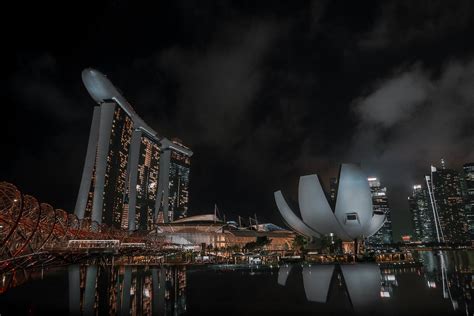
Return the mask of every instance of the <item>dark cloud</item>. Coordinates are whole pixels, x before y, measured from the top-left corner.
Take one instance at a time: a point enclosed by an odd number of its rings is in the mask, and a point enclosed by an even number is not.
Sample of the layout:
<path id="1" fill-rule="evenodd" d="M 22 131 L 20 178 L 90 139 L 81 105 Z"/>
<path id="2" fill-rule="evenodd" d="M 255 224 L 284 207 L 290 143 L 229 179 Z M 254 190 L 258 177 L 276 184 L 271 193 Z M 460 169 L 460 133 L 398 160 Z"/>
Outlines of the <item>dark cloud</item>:
<path id="1" fill-rule="evenodd" d="M 402 0 L 404 1 L 390 1 L 379 7 L 378 14 L 373 29 L 362 35 L 359 44 L 362 49 L 383 49 L 389 46 L 393 48 L 397 47 L 399 48 L 408 45 L 418 45 L 422 42 L 439 41 L 456 33 L 464 30 L 470 25 L 472 25 L 472 13 L 474 9 L 472 2 L 468 0 L 454 1 L 447 3 L 444 1 L 432 1 L 428 0 L 415 2 Z"/>
<path id="2" fill-rule="evenodd" d="M 350 159 L 362 162 L 367 169 L 380 176 L 395 196 L 393 204 L 401 219 L 408 220 L 405 204 L 401 197 L 403 194 L 408 195 L 411 184 L 421 183 L 423 179 L 423 172 L 428 173 L 430 164 L 439 165 L 439 160 L 444 157 L 452 168 L 459 168 L 464 163 L 474 160 L 474 94 L 471 89 L 474 84 L 474 61 L 467 62 L 453 61 L 444 65 L 440 74 L 436 75 L 419 65 L 400 71 L 389 78 L 378 83 L 372 93 L 354 102 L 354 109 L 360 120 L 352 144 Z"/>
<path id="3" fill-rule="evenodd" d="M 207 143 L 214 144 L 238 141 L 243 129 L 248 128 L 247 112 L 261 86 L 263 66 L 263 59 L 270 48 L 274 37 L 278 31 L 278 27 L 273 22 L 252 22 L 237 26 L 225 26 L 205 50 L 187 50 L 176 47 L 171 48 L 160 54 L 159 65 L 167 71 L 173 72 L 178 82 L 177 103 L 180 127 L 184 127 L 190 133 L 185 137 L 192 138 L 199 136 L 193 143 Z"/>

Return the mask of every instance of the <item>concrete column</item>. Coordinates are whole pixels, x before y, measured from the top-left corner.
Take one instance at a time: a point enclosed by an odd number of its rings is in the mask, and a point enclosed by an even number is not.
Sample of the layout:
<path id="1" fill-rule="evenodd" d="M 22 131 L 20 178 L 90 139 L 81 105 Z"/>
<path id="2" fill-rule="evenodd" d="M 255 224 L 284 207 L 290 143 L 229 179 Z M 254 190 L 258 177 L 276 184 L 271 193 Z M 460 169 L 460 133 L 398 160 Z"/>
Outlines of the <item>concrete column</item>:
<path id="1" fill-rule="evenodd" d="M 97 150 L 96 171 L 96 175 L 91 219 L 101 224 L 102 222 L 102 216 L 104 192 L 105 178 L 110 139 L 113 117 L 116 105 L 115 103 L 105 103 L 101 105 L 99 133 Z"/>
<path id="2" fill-rule="evenodd" d="M 163 150 L 160 156 L 160 160 L 158 192 L 156 201 L 155 206 L 155 221 L 156 221 L 161 204 L 162 206 L 164 218 L 164 222 L 168 222 L 169 194 L 169 174 L 171 151 L 167 148 Z"/>
<path id="3" fill-rule="evenodd" d="M 135 130 L 132 135 L 129 158 L 129 174 L 128 178 L 129 192 L 129 196 L 128 225 L 129 231 L 133 231 L 137 229 L 135 221 L 136 213 L 137 186 L 138 174 L 138 166 L 140 154 L 140 147 L 141 143 L 142 131 L 139 130 Z"/>
<path id="4" fill-rule="evenodd" d="M 88 196 L 91 184 L 93 171 L 94 166 L 96 157 L 97 149 L 97 145 L 99 133 L 100 113 L 100 106 L 95 106 L 94 108 L 88 143 L 84 167 L 74 213 L 79 219 L 83 219 L 85 212 L 85 208 L 87 204 Z"/>

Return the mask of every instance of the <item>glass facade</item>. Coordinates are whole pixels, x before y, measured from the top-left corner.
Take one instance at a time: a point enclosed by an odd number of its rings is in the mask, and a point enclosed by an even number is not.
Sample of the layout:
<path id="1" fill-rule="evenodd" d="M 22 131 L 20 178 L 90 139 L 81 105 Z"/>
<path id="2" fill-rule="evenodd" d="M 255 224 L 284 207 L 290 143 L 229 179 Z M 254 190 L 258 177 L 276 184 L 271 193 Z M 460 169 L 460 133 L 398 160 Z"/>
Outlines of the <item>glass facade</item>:
<path id="1" fill-rule="evenodd" d="M 433 171 L 432 181 L 433 191 L 438 213 L 442 233 L 445 242 L 461 242 L 461 243 L 465 242 L 468 234 L 468 226 L 465 214 L 462 185 L 462 179 L 459 172 L 455 170 L 442 168 L 442 169 Z"/>
<path id="2" fill-rule="evenodd" d="M 171 147 L 171 153 L 169 171 L 169 209 L 168 209 L 170 221 L 185 217 L 187 216 L 189 195 L 190 158 L 190 156 Z M 182 147 L 184 146 L 179 143 L 175 143 Z"/>
<path id="3" fill-rule="evenodd" d="M 413 239 L 419 242 L 427 243 L 436 241 L 434 221 L 433 211 L 429 202 L 429 198 L 427 190 L 420 185 L 414 185 L 412 195 L 408 198 L 409 208 L 412 216 L 412 220 L 414 231 Z"/>
<path id="4" fill-rule="evenodd" d="M 157 142 L 145 134 L 142 134 L 140 145 L 138 168 L 138 174 L 136 186 L 137 193 L 136 202 L 136 211 L 135 216 L 136 228 L 140 230 L 151 230 L 154 223 L 155 204 L 157 196 L 159 171 L 160 148 Z"/>
<path id="5" fill-rule="evenodd" d="M 127 183 L 127 176 L 128 158 L 131 138 L 133 130 L 133 124 L 132 120 L 124 110 L 119 106 L 115 107 L 110 136 L 105 177 L 105 181 L 103 197 L 102 223 L 118 228 L 122 227 L 124 198 L 126 193 Z"/>
<path id="6" fill-rule="evenodd" d="M 119 106 L 115 104 L 112 114 L 111 126 L 106 156 L 101 221 L 107 225 L 118 228 L 122 227 L 124 215 L 124 198 L 127 188 L 127 172 L 130 142 L 133 130 L 133 122 L 129 115 Z M 89 191 L 87 197 L 87 201 L 84 214 L 84 217 L 88 218 L 92 217 L 94 196 L 96 188 L 96 176 L 98 156 L 97 155 L 98 151 L 96 148 L 96 161 L 93 168 Z M 101 107 L 101 117 L 109 115 L 109 113 L 103 110 L 104 104 Z M 108 132 L 104 128 L 102 132 Z M 109 102 L 106 106 L 110 106 Z"/>
<path id="7" fill-rule="evenodd" d="M 464 197 L 465 195 L 465 213 L 467 218 L 469 234 L 471 240 L 474 240 L 474 163 L 468 163 L 463 166 Z"/>
<path id="8" fill-rule="evenodd" d="M 376 178 L 368 178 L 369 185 L 371 190 L 373 207 L 373 211 L 379 211 L 383 212 L 386 216 L 386 220 L 384 224 L 379 231 L 367 239 L 368 245 L 374 246 L 384 244 L 390 244 L 393 242 L 393 238 L 391 216 L 391 212 L 388 200 L 386 187 L 382 187 L 379 180 Z"/>

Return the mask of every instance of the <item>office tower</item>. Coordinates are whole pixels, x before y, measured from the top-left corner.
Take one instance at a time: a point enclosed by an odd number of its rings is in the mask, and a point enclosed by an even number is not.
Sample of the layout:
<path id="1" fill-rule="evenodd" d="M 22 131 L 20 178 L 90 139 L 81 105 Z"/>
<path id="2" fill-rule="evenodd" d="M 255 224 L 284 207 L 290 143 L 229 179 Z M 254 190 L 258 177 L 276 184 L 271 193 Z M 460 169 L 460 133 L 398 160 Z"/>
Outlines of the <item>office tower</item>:
<path id="1" fill-rule="evenodd" d="M 441 239 L 447 242 L 455 243 L 457 242 L 462 243 L 466 241 L 468 236 L 468 227 L 465 214 L 462 187 L 462 179 L 459 172 L 455 170 L 446 168 L 443 161 L 443 167 L 439 169 L 432 167 L 431 183 L 433 196 L 432 203 L 438 212 Z"/>
<path id="2" fill-rule="evenodd" d="M 468 163 L 464 164 L 462 172 L 464 185 L 465 208 L 465 212 L 467 219 L 469 234 L 471 240 L 474 240 L 474 163 Z"/>
<path id="3" fill-rule="evenodd" d="M 367 239 L 368 245 L 375 246 L 383 244 L 390 244 L 393 242 L 392 231 L 391 212 L 388 200 L 386 187 L 382 187 L 379 180 L 374 177 L 370 177 L 372 178 L 368 178 L 369 185 L 371 190 L 373 207 L 373 211 L 380 211 L 386 214 L 386 220 L 384 224 L 379 231 Z"/>
<path id="4" fill-rule="evenodd" d="M 150 230 L 157 221 L 159 211 L 162 207 L 162 203 L 166 202 L 164 222 L 172 220 L 173 208 L 169 217 L 168 208 L 170 187 L 174 188 L 169 181 L 178 178 L 177 200 L 175 209 L 187 211 L 189 172 L 189 160 L 193 152 L 183 146 L 158 137 L 156 132 L 145 123 L 106 77 L 96 70 L 87 69 L 82 72 L 83 81 L 90 95 L 99 105 L 95 107 L 92 122 L 84 168 L 75 210 L 76 216 L 80 219 L 89 218 L 96 223 L 94 227 L 98 229 L 98 225 L 103 224 L 112 227 L 133 230 Z M 184 177 L 182 171 L 170 175 L 171 170 L 175 170 L 176 159 L 173 151 L 182 152 L 186 155 L 187 171 Z"/>
<path id="5" fill-rule="evenodd" d="M 163 176 L 160 177 L 162 192 L 160 191 L 163 197 L 161 203 L 160 213 L 158 216 L 158 221 L 172 221 L 175 219 L 186 217 L 188 208 L 189 192 L 190 159 L 192 152 L 178 140 L 169 141 L 168 139 L 161 140 L 162 158 L 160 162 L 160 169 Z"/>
<path id="6" fill-rule="evenodd" d="M 430 204 L 427 190 L 420 185 L 414 185 L 413 190 L 411 196 L 408 197 L 409 209 L 412 215 L 412 218 L 414 230 L 414 239 L 417 241 L 427 243 L 436 241 L 433 211 Z"/>

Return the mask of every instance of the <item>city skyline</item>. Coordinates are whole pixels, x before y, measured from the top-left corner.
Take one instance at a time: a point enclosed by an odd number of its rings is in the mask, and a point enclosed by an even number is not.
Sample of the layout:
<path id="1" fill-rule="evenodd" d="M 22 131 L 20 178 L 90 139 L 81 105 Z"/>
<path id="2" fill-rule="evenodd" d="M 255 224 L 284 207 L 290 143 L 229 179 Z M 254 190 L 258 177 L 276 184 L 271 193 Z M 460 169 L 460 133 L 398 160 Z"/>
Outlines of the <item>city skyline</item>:
<path id="1" fill-rule="evenodd" d="M 381 180 L 390 198 L 394 238 L 411 233 L 411 214 L 406 200 L 429 166 L 444 157 L 450 168 L 458 170 L 465 164 L 474 161 L 472 119 L 472 83 L 474 44 L 466 40 L 474 29 L 470 18 L 473 8 L 462 1 L 448 9 L 441 3 L 434 5 L 428 15 L 419 4 L 375 3 L 350 4 L 334 3 L 271 4 L 256 7 L 236 4 L 160 4 L 158 11 L 132 4 L 132 11 L 123 3 L 106 2 L 91 13 L 86 3 L 76 9 L 86 17 L 78 20 L 67 15 L 55 16 L 45 3 L 28 20 L 36 26 L 22 25 L 18 30 L 21 35 L 10 38 L 13 56 L 9 59 L 2 92 L 8 105 L 4 151 L 1 162 L 4 179 L 59 207 L 73 211 L 81 177 L 93 108 L 78 75 L 82 69 L 93 66 L 108 74 L 148 124 L 165 135 L 175 135 L 194 151 L 189 196 L 172 194 L 175 201 L 190 200 L 188 214 L 208 213 L 217 204 L 229 217 L 257 215 L 270 222 L 281 223 L 272 195 L 280 187 L 295 201 L 298 175 L 322 172 L 325 179 L 336 176 L 339 163 L 360 162 L 365 172 Z M 113 42 L 126 44 L 112 52 L 102 47 L 105 38 Z M 125 15 L 124 24 L 114 25 L 106 22 Z M 57 32 L 57 22 L 69 34 L 65 37 Z M 397 12 L 412 12 L 403 19 Z M 31 43 L 33 50 L 20 43 Z"/>

